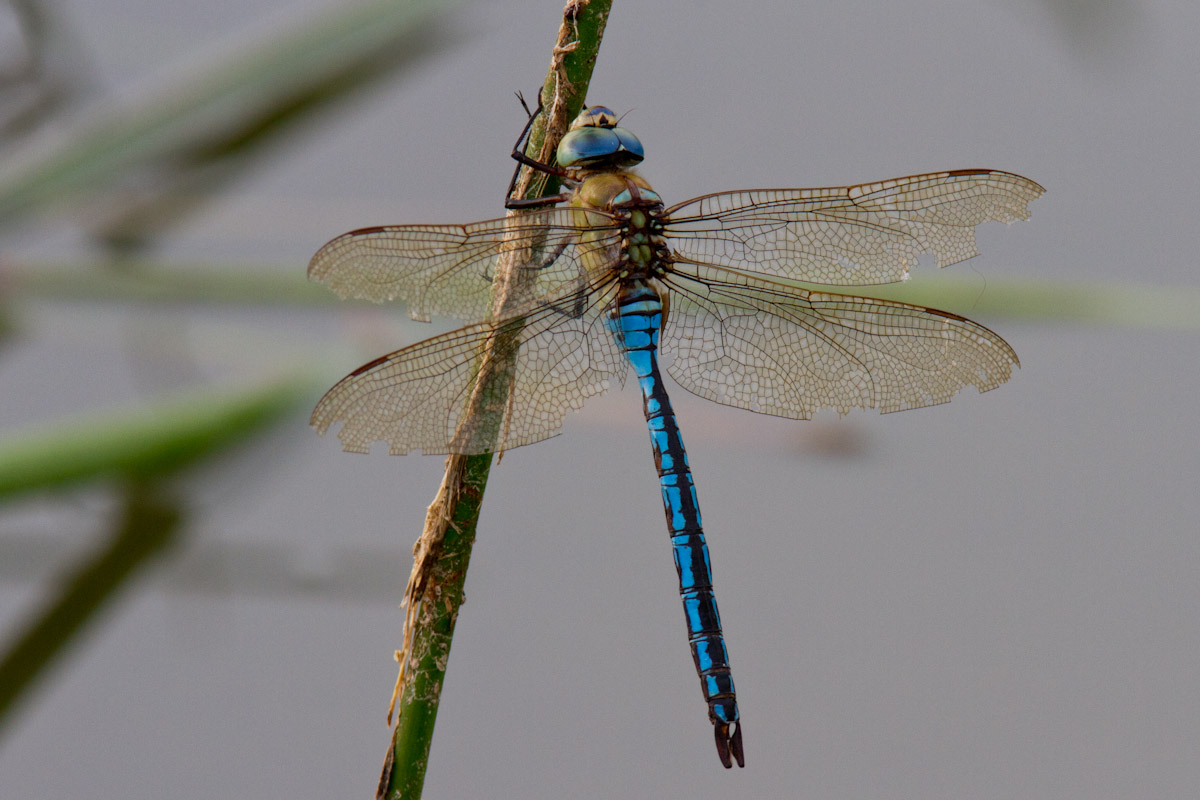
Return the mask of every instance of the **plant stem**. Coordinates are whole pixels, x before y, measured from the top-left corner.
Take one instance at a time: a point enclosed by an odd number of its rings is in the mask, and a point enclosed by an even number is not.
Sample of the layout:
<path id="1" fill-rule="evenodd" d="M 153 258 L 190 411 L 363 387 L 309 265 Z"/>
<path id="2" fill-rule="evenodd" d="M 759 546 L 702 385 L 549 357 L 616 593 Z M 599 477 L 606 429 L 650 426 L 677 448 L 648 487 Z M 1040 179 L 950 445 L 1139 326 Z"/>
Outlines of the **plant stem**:
<path id="1" fill-rule="evenodd" d="M 107 544 L 96 553 L 86 559 L 61 580 L 59 594 L 42 610 L 32 616 L 0 659 L 0 731 L 6 729 L 21 702 L 29 699 L 30 690 L 47 677 L 48 670 L 106 606 L 116 599 L 118 592 L 134 573 L 165 551 L 181 537 L 183 515 L 177 503 L 164 491 L 161 482 L 136 480 L 127 485 L 123 517 L 115 527 Z"/>
<path id="2" fill-rule="evenodd" d="M 421 797 L 430 747 L 456 620 L 463 598 L 463 588 L 492 456 L 491 452 L 478 455 L 450 455 L 442 486 L 428 513 L 424 531 L 416 546 L 414 567 L 406 593 L 407 611 L 403 649 L 396 654 L 401 666 L 397 686 L 399 714 L 376 796 L 390 800 L 416 800 Z M 542 93 L 544 111 L 531 132 L 527 151 L 544 163 L 549 161 L 569 120 L 581 111 L 612 0 L 569 0 Z M 504 345 L 504 336 L 497 336 L 500 344 L 482 359 L 469 413 L 482 415 L 502 448 L 502 421 L 516 348 Z M 528 169 L 517 189 L 524 198 L 554 193 L 554 185 L 539 187 Z M 496 308 L 503 306 L 503 289 L 497 289 Z M 498 285 L 506 278 L 500 269 Z"/>

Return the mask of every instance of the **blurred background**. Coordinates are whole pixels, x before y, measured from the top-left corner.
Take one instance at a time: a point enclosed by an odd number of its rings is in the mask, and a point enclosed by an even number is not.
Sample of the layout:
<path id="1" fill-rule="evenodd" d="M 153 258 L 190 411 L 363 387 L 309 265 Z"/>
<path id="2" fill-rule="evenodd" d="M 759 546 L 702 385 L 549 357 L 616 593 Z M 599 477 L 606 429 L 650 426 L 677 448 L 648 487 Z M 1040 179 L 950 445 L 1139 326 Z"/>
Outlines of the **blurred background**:
<path id="1" fill-rule="evenodd" d="M 588 98 L 619 110 L 647 148 L 643 173 L 669 203 L 720 189 L 848 184 L 940 169 L 995 167 L 1027 175 L 1047 187 L 1028 222 L 979 229 L 981 257 L 939 273 L 924 264 L 905 288 L 999 330 L 1023 361 L 1010 385 L 923 411 L 791 422 L 730 410 L 673 390 L 701 499 L 745 727 L 746 770 L 720 768 L 688 651 L 637 390 L 614 391 L 568 419 L 564 436 L 507 454 L 491 475 L 426 782 L 426 797 L 784 796 L 902 798 L 1193 798 L 1200 789 L 1200 556 L 1197 434 L 1200 206 L 1198 5 L 1177 0 L 1081 0 L 713 3 L 615 3 Z M 319 393 L 359 364 L 451 326 L 410 323 L 404 310 L 343 302 L 304 281 L 307 260 L 323 242 L 353 227 L 400 222 L 462 222 L 499 216 L 523 114 L 512 93 L 542 84 L 562 0 L 438 3 L 247 0 L 12 0 L 0 5 L 0 630 L 0 797 L 369 797 L 390 738 L 385 724 L 411 549 L 441 478 L 441 457 L 350 456 L 306 427 Z"/>

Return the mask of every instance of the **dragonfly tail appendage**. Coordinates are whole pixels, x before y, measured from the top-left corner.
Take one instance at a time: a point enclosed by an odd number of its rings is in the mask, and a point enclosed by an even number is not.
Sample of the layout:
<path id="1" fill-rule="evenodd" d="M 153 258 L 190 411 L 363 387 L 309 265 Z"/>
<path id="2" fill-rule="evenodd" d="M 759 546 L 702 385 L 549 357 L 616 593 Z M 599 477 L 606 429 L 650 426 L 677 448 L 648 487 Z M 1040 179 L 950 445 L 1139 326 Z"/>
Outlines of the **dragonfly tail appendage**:
<path id="1" fill-rule="evenodd" d="M 714 727 L 718 756 L 727 769 L 736 761 L 739 767 L 744 766 L 740 721 L 733 681 L 712 583 L 710 558 L 703 532 L 695 489 L 679 429 L 657 365 L 656 352 L 662 317 L 661 301 L 652 287 L 633 281 L 620 294 L 614 331 L 637 375 L 663 499 L 688 630 L 689 644 Z"/>
<path id="2" fill-rule="evenodd" d="M 716 746 L 721 762 L 727 769 L 732 767 L 733 760 L 737 763 L 739 767 L 744 767 L 744 759 L 740 721 L 732 723 L 714 723 L 714 730 Z"/>

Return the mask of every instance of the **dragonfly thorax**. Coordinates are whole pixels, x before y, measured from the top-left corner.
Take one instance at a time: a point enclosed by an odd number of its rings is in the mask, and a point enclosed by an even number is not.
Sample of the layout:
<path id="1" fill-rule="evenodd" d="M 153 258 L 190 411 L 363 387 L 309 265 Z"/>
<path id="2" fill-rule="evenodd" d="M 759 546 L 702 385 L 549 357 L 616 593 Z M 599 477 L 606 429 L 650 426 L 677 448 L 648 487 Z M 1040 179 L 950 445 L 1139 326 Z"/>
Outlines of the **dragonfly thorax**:
<path id="1" fill-rule="evenodd" d="M 663 205 L 660 198 L 640 176 L 625 170 L 613 170 L 590 175 L 576 188 L 572 203 L 577 206 L 603 211 L 617 220 L 622 232 L 618 252 L 611 255 L 617 260 L 610 266 L 628 275 L 644 277 L 655 277 L 661 274 L 670 260 L 661 220 Z"/>
<path id="2" fill-rule="evenodd" d="M 641 176 L 628 170 L 618 169 L 611 169 L 603 171 L 592 172 L 584 176 L 575 189 L 571 200 L 574 204 L 609 212 L 620 212 L 625 209 L 638 208 L 648 209 L 653 214 L 654 209 L 661 211 L 662 202 L 659 196 Z"/>

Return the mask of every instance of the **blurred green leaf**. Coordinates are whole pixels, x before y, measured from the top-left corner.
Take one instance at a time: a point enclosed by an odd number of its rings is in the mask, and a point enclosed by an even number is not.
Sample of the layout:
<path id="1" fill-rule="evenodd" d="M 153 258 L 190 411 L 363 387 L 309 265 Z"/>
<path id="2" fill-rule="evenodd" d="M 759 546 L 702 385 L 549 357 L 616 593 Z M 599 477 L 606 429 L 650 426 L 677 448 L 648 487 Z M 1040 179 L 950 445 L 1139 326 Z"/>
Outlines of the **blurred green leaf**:
<path id="1" fill-rule="evenodd" d="M 1015 278 L 973 278 L 941 273 L 887 286 L 830 287 L 804 284 L 807 288 L 884 298 L 961 313 L 1053 323 L 1077 322 L 1157 329 L 1200 329 L 1200 288 L 1154 286 L 1146 284 L 1090 284 Z M 3 274 L 5 293 L 11 297 L 103 301 L 177 302 L 299 306 L 321 305 L 340 306 L 344 302 L 323 287 L 305 283 L 301 274 L 284 266 L 207 264 L 167 265 L 149 260 L 125 259 L 105 262 L 106 272 L 89 265 L 74 266 L 44 262 L 22 266 L 9 264 Z M 400 311 L 404 305 L 398 302 L 390 306 Z"/>
<path id="2" fill-rule="evenodd" d="M 16 267 L 9 263 L 3 273 L 3 294 L 11 298 L 85 301 L 94 303 L 115 302 L 141 302 L 202 304 L 305 307 L 317 305 L 345 307 L 343 301 L 325 287 L 307 281 L 299 265 L 236 265 L 225 263 L 164 263 L 145 259 L 105 259 L 101 261 L 68 264 L 39 262 Z"/>
<path id="3" fill-rule="evenodd" d="M 310 381 L 292 379 L 233 393 L 215 394 L 211 391 L 144 408 L 73 420 L 64 420 L 0 439 L 0 499 L 20 494 L 74 485 L 93 480 L 160 478 L 242 441 L 256 431 L 287 416 L 309 397 Z"/>
<path id="4" fill-rule="evenodd" d="M 843 291 L 932 307 L 973 316 L 1002 316 L 1042 322 L 1077 322 L 1120 325 L 1132 327 L 1182 329 L 1200 329 L 1200 289 L 1189 287 L 1162 287 L 1143 284 L 1091 284 L 1022 279 L 974 279 L 939 275 L 936 280 L 915 280 L 887 286 L 854 287 Z"/>
<path id="5" fill-rule="evenodd" d="M 68 648 L 137 572 L 138 568 L 166 550 L 179 539 L 183 528 L 183 513 L 178 502 L 157 481 L 144 481 L 127 484 L 121 517 L 116 520 L 104 546 L 89 554 L 54 583 L 46 603 L 17 627 L 11 643 L 0 658 L 0 733 L 9 730 L 12 715 Z"/>
<path id="6" fill-rule="evenodd" d="M 83 51 L 64 23 L 61 8 L 36 0 L 7 0 L 11 19 L 0 34 L 0 143 L 7 144 L 31 133 L 79 95 L 84 84 Z"/>
<path id="7" fill-rule="evenodd" d="M 9 723 L 11 715 L 67 649 L 142 567 L 177 541 L 184 530 L 183 503 L 170 488 L 174 474 L 242 442 L 276 421 L 287 418 L 309 394 L 313 382 L 292 378 L 237 392 L 197 394 L 141 409 L 51 424 L 0 440 L 0 499 L 27 493 L 62 488 L 93 480 L 117 481 L 124 489 L 124 507 L 102 547 L 84 557 L 53 585 L 47 601 L 22 624 L 0 660 L 0 722 Z"/>
<path id="8" fill-rule="evenodd" d="M 374 0 L 353 5 L 341 5 L 297 30 L 257 42 L 237 54 L 214 57 L 211 68 L 168 87 L 135 106 L 109 110 L 86 122 L 56 148 L 8 171 L 0 179 L 0 225 L 85 192 L 101 190 L 136 171 L 159 170 L 150 177 L 181 176 L 185 184 L 224 178 L 227 173 L 219 168 L 188 173 L 187 168 L 224 163 L 231 155 L 243 155 L 293 122 L 342 95 L 346 91 L 429 52 L 440 41 L 431 28 L 431 15 L 448 4 L 431 0 Z M 156 225 L 187 207 L 184 202 L 156 216 L 143 214 Z M 118 226 L 119 236 L 128 236 L 145 222 Z"/>

